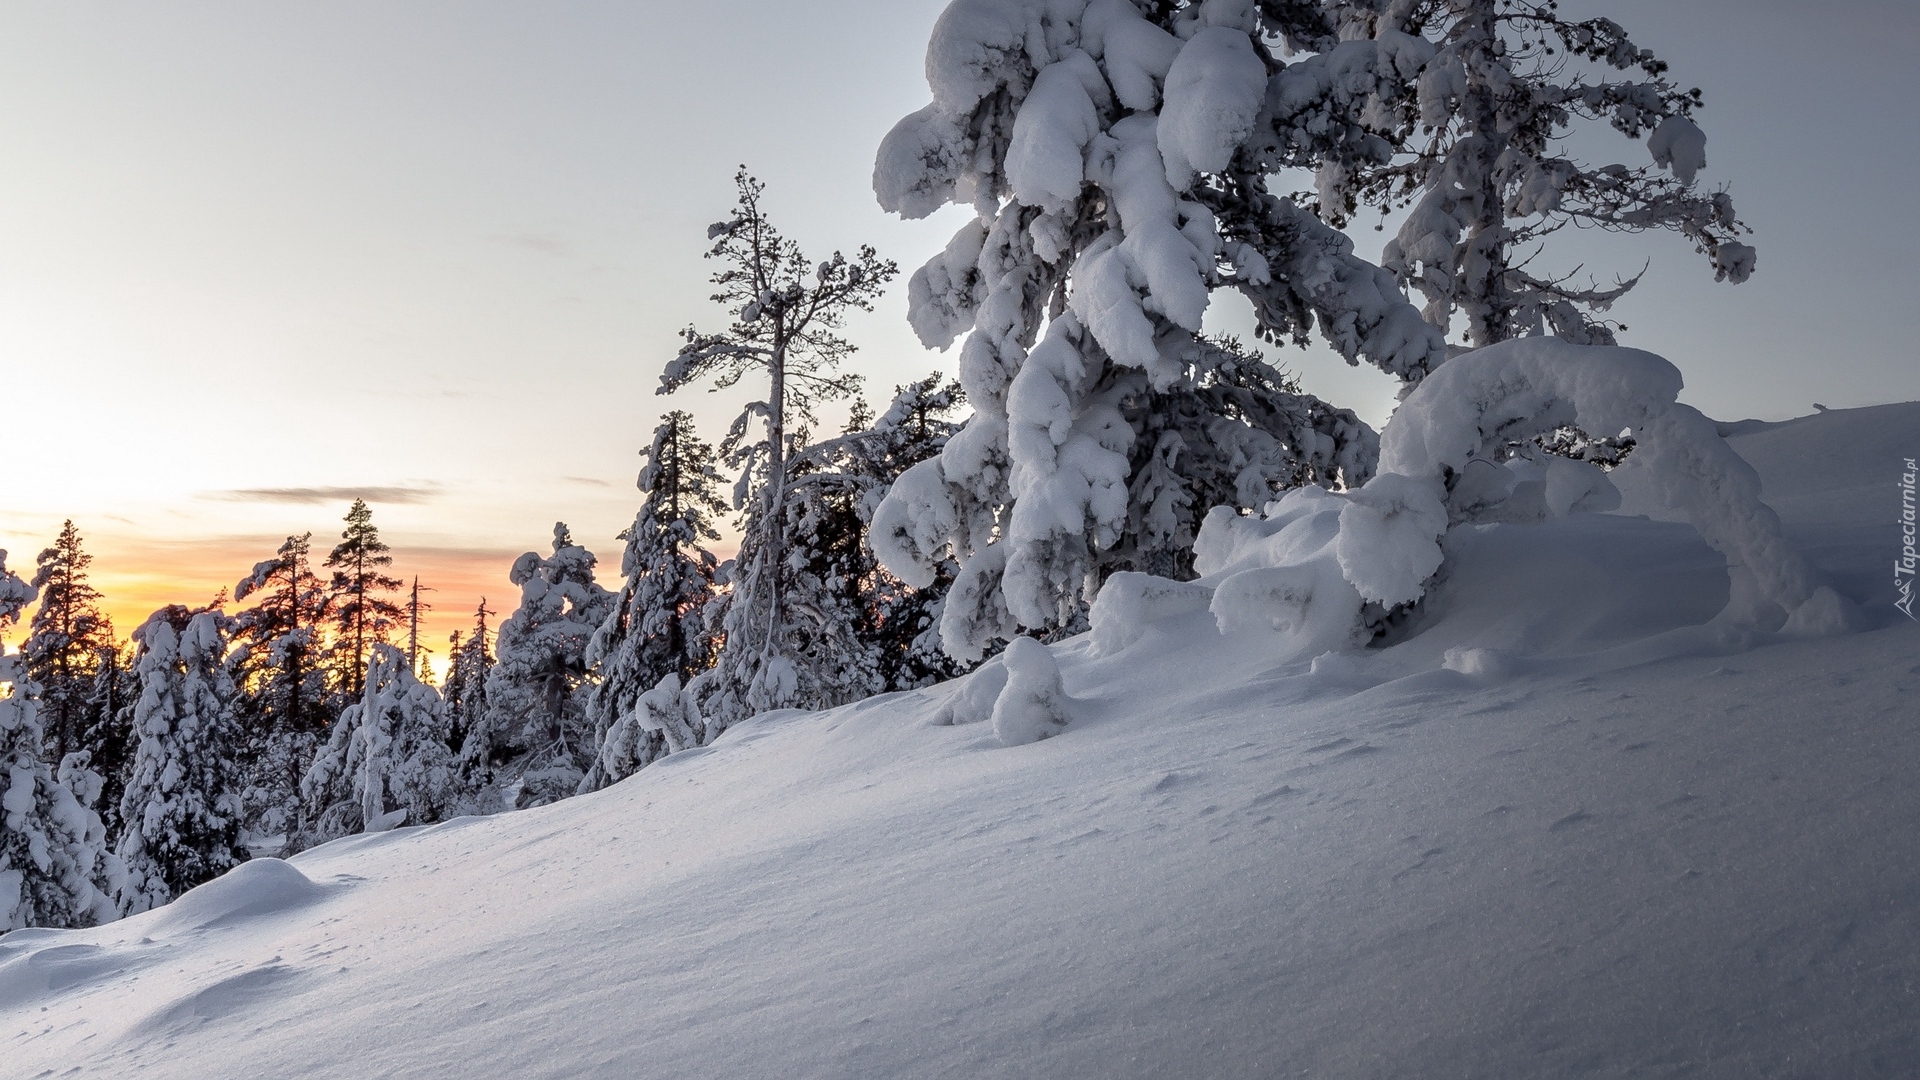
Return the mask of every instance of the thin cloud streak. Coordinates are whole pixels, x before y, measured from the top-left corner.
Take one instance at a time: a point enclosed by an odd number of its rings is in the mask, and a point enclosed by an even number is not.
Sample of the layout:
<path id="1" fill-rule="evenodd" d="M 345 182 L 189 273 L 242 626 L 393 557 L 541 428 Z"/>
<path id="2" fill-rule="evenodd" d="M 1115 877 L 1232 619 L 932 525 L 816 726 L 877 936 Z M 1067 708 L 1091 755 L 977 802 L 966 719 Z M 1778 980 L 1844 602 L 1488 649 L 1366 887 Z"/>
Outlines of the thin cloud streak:
<path id="1" fill-rule="evenodd" d="M 435 487 L 380 486 L 301 487 L 234 489 L 210 493 L 204 497 L 228 501 L 313 505 L 342 502 L 361 499 L 373 504 L 421 504 L 438 497 L 442 490 Z"/>
<path id="2" fill-rule="evenodd" d="M 554 256 L 567 256 L 571 250 L 565 241 L 549 236 L 533 233 L 521 233 L 513 235 L 495 236 L 490 239 L 510 246 Z"/>

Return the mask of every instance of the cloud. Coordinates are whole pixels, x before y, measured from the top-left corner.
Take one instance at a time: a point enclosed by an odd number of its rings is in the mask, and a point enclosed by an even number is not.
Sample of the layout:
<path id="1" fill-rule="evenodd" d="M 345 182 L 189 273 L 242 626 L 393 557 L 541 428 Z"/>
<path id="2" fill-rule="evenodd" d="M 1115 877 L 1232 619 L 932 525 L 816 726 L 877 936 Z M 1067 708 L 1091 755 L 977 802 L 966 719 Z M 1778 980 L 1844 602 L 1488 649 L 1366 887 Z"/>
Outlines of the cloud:
<path id="1" fill-rule="evenodd" d="M 440 489 L 432 486 L 341 486 L 337 487 L 300 487 L 233 489 L 210 493 L 204 497 L 227 501 L 283 503 L 308 505 L 347 502 L 357 498 L 378 504 L 417 504 L 427 502 L 440 495 Z"/>
<path id="2" fill-rule="evenodd" d="M 606 488 L 612 486 L 608 481 L 589 477 L 571 476 L 561 478 L 568 482 L 580 485 Z"/>
<path id="3" fill-rule="evenodd" d="M 534 233 L 521 233 L 491 237 L 496 241 L 511 246 L 555 256 L 565 256 L 571 251 L 565 242 L 557 238 Z"/>

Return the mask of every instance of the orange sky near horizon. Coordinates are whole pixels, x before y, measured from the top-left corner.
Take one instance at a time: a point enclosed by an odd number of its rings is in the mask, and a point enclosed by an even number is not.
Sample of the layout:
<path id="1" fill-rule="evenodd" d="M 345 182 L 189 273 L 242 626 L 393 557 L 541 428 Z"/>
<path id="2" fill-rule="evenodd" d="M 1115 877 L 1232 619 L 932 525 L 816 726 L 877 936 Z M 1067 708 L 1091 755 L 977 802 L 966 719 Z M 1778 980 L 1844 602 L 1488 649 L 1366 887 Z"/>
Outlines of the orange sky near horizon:
<path id="1" fill-rule="evenodd" d="M 116 637 L 123 641 L 154 611 L 169 604 L 205 605 L 222 589 L 229 591 L 260 561 L 272 557 L 285 537 L 232 535 L 183 540 L 139 540 L 108 534 L 96 540 L 83 534 L 83 547 L 95 559 L 88 572 L 90 584 L 102 593 L 102 607 L 112 620 Z M 518 606 L 519 589 L 508 580 L 509 567 L 522 550 L 465 548 L 406 544 L 403 538 L 384 537 L 393 547 L 392 575 L 410 583 L 418 575 L 429 610 L 422 618 L 422 644 L 429 649 L 436 675 L 443 674 L 450 632 L 469 630 L 483 596 L 493 614 L 487 622 L 494 628 Z M 617 543 L 596 544 L 601 584 L 617 589 L 619 551 Z M 8 553 L 7 568 L 31 580 L 38 550 L 22 544 Z M 0 643 L 17 648 L 35 608 L 23 612 L 19 623 L 0 633 Z M 321 565 L 334 538 L 317 530 L 313 541 L 315 572 L 326 576 Z M 247 604 L 229 604 L 228 610 L 244 609 Z M 404 643 L 404 629 L 395 636 L 396 643 Z M 394 601 L 405 604 L 404 589 Z"/>

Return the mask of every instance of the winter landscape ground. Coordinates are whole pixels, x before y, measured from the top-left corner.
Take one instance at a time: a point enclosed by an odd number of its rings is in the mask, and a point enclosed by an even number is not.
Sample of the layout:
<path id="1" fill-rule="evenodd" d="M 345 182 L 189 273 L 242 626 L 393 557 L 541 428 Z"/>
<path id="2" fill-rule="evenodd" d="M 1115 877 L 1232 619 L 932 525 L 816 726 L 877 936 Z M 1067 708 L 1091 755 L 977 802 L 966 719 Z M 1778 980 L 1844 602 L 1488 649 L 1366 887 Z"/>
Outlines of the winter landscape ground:
<path id="1" fill-rule="evenodd" d="M 1621 341 L 1652 260 L 1590 271 L 1591 239 L 1663 234 L 1697 277 L 1738 287 L 1760 272 L 1763 246 L 1708 167 L 1703 97 L 1612 17 L 1543 0 L 951 0 L 925 35 L 925 88 L 874 148 L 870 191 L 885 213 L 954 228 L 909 275 L 874 243 L 823 249 L 779 231 L 785 197 L 740 166 L 731 210 L 704 230 L 711 308 L 687 316 L 672 352 L 637 345 L 662 411 L 649 443 L 632 401 L 620 429 L 643 458 L 617 571 L 557 522 L 548 548 L 499 561 L 518 603 L 480 604 L 436 671 L 426 643 L 433 585 L 398 578 L 371 501 L 437 498 L 439 481 L 367 487 L 246 486 L 237 498 L 352 499 L 338 545 L 297 532 L 202 604 L 168 603 L 120 636 L 72 517 L 28 568 L 0 551 L 0 670 L 0 1077 L 1832 1077 L 1920 1075 L 1919 625 L 1914 612 L 1920 401 L 1828 410 L 1783 421 L 1709 419 L 1715 388 L 1682 372 L 1731 342 Z M 1860 375 L 1858 321 L 1801 286 L 1823 272 L 1787 256 L 1791 318 L 1822 325 L 1807 372 Z M 906 348 L 890 401 L 848 366 L 883 298 L 905 292 L 904 323 L 954 374 Z M 1377 414 L 1323 400 L 1266 350 L 1317 345 L 1392 396 Z M 582 371 L 528 359 L 529 389 L 590 386 Z M 547 439 L 541 468 L 573 468 L 590 443 Z M 722 435 L 690 399 L 711 391 L 739 411 Z M 1912 375 L 1896 312 L 1873 312 L 1897 346 L 1894 376 Z M 85 483 L 85 465 L 44 456 L 52 485 Z M 1705 301 L 1687 312 L 1704 340 L 1725 322 Z M 1915 396 L 1897 381 L 1839 405 Z M 1805 398 L 1781 382 L 1775 418 Z"/>
<path id="2" fill-rule="evenodd" d="M 1007 748 L 961 704 L 969 679 L 817 713 L 767 714 L 597 793 L 537 809 L 335 841 L 286 861 L 258 859 L 156 911 L 88 931 L 19 930 L 0 940 L 0 1056 L 8 1076 L 659 1076 L 900 1077 L 1911 1076 L 1920 1070 L 1920 793 L 1920 627 L 1890 606 L 1900 467 L 1920 434 L 1920 402 L 1726 427 L 1798 546 L 1866 615 L 1859 631 L 1801 639 L 1713 626 L 1729 595 L 1725 562 L 1690 527 L 1635 515 L 1635 478 L 1620 470 L 1621 512 L 1471 529 L 1423 619 L 1397 644 L 1275 665 L 1271 643 L 1221 636 L 1207 612 L 1164 618 L 1104 656 L 1088 634 L 1055 646 L 1072 721 L 1053 739 Z"/>

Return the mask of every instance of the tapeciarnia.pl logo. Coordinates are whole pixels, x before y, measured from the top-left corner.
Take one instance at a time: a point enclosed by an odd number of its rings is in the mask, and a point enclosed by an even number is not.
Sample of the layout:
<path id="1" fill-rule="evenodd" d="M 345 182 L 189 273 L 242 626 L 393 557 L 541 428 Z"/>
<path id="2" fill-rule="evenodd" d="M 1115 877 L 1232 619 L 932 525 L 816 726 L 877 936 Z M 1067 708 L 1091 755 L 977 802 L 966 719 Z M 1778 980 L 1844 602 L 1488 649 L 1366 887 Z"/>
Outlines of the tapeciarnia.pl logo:
<path id="1" fill-rule="evenodd" d="M 1916 465 L 1916 459 L 1904 459 L 1904 471 L 1901 476 L 1902 508 L 1899 522 L 1902 532 L 1902 551 L 1895 563 L 1896 608 L 1920 622 L 1913 609 L 1916 564 L 1920 557 L 1916 552 L 1916 480 L 1920 470 Z"/>

